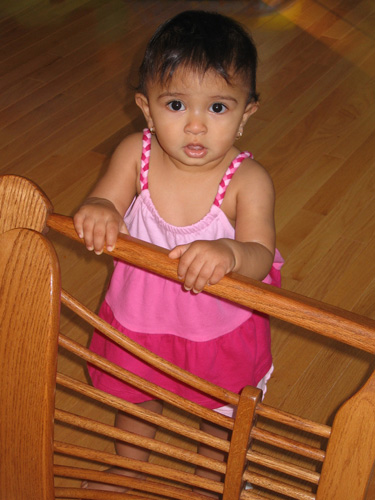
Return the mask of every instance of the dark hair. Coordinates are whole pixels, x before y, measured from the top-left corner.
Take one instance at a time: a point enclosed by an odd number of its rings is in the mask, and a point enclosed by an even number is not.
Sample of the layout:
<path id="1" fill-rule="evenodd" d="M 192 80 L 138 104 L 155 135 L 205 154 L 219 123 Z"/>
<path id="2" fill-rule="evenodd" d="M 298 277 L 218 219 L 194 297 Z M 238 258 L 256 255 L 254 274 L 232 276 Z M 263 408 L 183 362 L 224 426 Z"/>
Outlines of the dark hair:
<path id="1" fill-rule="evenodd" d="M 182 67 L 197 70 L 203 74 L 210 70 L 214 70 L 229 83 L 234 75 L 239 76 L 249 88 L 248 102 L 257 101 L 256 84 L 257 51 L 251 37 L 242 26 L 233 20 L 218 13 L 196 10 L 183 12 L 168 20 L 159 27 L 149 42 L 139 72 L 139 82 L 138 91 L 147 94 L 147 85 L 153 80 L 157 79 L 163 84 L 171 78 L 178 67 Z"/>

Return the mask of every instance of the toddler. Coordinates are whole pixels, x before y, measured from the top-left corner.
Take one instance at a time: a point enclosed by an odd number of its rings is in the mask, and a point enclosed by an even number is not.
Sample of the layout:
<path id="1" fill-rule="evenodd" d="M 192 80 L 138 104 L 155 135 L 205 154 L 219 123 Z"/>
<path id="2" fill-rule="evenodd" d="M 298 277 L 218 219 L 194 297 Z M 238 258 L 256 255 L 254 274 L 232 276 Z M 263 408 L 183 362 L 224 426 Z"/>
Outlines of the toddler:
<path id="1" fill-rule="evenodd" d="M 113 250 L 119 231 L 169 249 L 170 259 L 179 259 L 178 274 L 181 284 L 155 275 L 121 262 L 116 262 L 110 285 L 100 312 L 101 317 L 126 335 L 167 360 L 213 383 L 238 393 L 246 385 L 260 386 L 263 390 L 272 370 L 269 323 L 266 316 L 201 292 L 205 286 L 213 285 L 231 271 L 276 285 L 280 284 L 281 257 L 275 248 L 274 189 L 268 173 L 247 151 L 241 152 L 234 144 L 242 135 L 245 124 L 258 107 L 256 88 L 257 51 L 250 37 L 242 27 L 232 20 L 217 13 L 187 10 L 160 26 L 148 44 L 140 70 L 138 87 L 135 100 L 146 120 L 147 128 L 124 139 L 115 151 L 107 171 L 73 218 L 76 230 L 89 249 L 100 255 L 104 247 Z M 231 412 L 219 402 L 169 378 L 121 349 L 96 331 L 90 347 L 94 352 L 159 385 L 209 408 Z M 161 413 L 161 403 L 94 367 L 88 367 L 95 387 Z M 153 437 L 156 428 L 119 412 L 116 419 L 117 427 Z M 124 456 L 147 460 L 148 453 L 117 441 L 116 452 Z M 112 486 L 85 482 L 83 488 L 116 489 Z M 217 432 L 206 423 L 202 429 L 212 433 Z M 200 451 L 211 456 L 218 456 L 208 448 Z"/>

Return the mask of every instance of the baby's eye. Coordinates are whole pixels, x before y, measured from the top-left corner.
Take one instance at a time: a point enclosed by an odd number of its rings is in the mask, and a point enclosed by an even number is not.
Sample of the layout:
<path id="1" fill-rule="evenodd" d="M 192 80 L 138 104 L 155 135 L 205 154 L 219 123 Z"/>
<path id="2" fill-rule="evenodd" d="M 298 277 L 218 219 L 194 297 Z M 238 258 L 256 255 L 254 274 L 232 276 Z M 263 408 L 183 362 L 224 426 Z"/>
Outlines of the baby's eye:
<path id="1" fill-rule="evenodd" d="M 177 100 L 173 100 L 173 101 L 168 102 L 167 106 L 170 110 L 175 111 L 181 111 L 185 109 L 184 105 L 181 101 Z"/>
<path id="2" fill-rule="evenodd" d="M 209 110 L 215 113 L 220 114 L 226 111 L 227 109 L 227 107 L 223 104 L 219 102 L 215 102 L 217 103 L 213 103 L 210 107 Z"/>

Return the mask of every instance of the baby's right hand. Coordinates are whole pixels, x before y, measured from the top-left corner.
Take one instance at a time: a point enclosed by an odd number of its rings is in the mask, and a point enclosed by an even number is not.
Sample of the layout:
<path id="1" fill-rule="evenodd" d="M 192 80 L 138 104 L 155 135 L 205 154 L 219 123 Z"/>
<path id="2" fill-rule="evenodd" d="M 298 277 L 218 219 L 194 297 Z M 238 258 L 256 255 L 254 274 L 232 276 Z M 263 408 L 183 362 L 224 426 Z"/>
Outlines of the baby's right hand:
<path id="1" fill-rule="evenodd" d="M 120 232 L 128 234 L 126 226 L 121 215 L 110 200 L 102 198 L 88 198 L 74 216 L 74 222 L 75 228 L 79 237 L 84 239 L 87 250 L 94 250 L 96 254 L 100 255 L 103 251 L 105 245 L 108 251 L 112 251 L 116 242 L 119 231 Z"/>

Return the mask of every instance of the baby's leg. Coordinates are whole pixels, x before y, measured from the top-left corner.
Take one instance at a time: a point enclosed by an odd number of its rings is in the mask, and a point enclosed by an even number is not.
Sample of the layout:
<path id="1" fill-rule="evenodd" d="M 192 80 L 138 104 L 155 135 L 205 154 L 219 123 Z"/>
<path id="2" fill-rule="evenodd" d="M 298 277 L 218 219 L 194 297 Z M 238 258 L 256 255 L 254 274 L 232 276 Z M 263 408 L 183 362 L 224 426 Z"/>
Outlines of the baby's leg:
<path id="1" fill-rule="evenodd" d="M 118 412 L 115 423 L 117 428 L 135 433 L 145 437 L 154 438 L 156 433 L 156 427 L 135 417 L 129 415 L 122 412 Z M 149 457 L 149 451 L 126 443 L 121 441 L 116 441 L 115 445 L 116 453 L 121 456 L 136 459 L 142 461 L 147 461 Z M 87 489 L 93 489 L 111 491 L 124 492 L 125 488 L 115 486 L 102 483 L 84 481 L 80 487 Z M 161 414 L 163 406 L 161 401 L 151 400 L 140 404 L 143 408 L 148 409 L 156 413 Z M 131 477 L 140 477 L 141 473 L 115 468 L 111 468 L 106 471 Z"/>
<path id="2" fill-rule="evenodd" d="M 202 431 L 206 432 L 214 436 L 227 440 L 228 438 L 229 431 L 218 427 L 213 424 L 208 422 L 202 421 L 200 426 Z M 199 453 L 205 456 L 221 461 L 225 461 L 225 453 L 219 450 L 217 450 L 205 445 L 199 445 Z M 198 467 L 196 471 L 196 475 L 209 479 L 216 481 L 220 481 L 223 479 L 223 475 L 217 472 L 212 471 L 199 467 Z M 215 498 L 219 498 L 219 495 L 215 493 L 209 492 L 205 490 L 196 489 L 195 491 L 199 492 L 211 497 Z"/>

